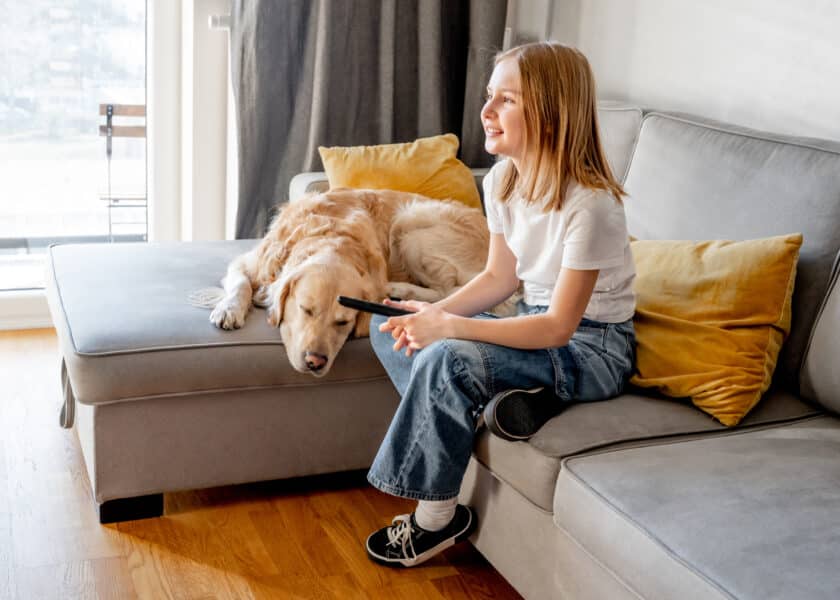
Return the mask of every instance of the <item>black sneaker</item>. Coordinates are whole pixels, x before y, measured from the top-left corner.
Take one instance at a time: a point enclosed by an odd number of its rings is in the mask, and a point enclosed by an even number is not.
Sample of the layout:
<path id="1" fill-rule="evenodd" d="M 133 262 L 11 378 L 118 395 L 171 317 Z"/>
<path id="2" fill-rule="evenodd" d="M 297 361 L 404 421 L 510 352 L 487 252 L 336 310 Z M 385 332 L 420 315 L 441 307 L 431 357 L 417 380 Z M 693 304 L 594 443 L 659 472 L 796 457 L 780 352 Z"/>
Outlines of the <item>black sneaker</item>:
<path id="1" fill-rule="evenodd" d="M 440 531 L 427 531 L 417 526 L 414 513 L 407 515 L 400 515 L 394 518 L 391 525 L 372 533 L 367 539 L 366 548 L 369 558 L 375 562 L 388 566 L 399 567 L 408 567 L 417 566 L 455 544 L 468 538 L 477 525 L 477 518 L 472 508 L 458 504 L 455 515 L 450 523 Z"/>
<path id="2" fill-rule="evenodd" d="M 562 403 L 555 395 L 552 389 L 540 387 L 528 390 L 520 389 L 507 390 L 494 396 L 485 407 L 483 413 L 485 423 L 490 431 L 501 438 L 511 441 L 525 441 L 535 434 L 547 421 L 562 411 Z"/>

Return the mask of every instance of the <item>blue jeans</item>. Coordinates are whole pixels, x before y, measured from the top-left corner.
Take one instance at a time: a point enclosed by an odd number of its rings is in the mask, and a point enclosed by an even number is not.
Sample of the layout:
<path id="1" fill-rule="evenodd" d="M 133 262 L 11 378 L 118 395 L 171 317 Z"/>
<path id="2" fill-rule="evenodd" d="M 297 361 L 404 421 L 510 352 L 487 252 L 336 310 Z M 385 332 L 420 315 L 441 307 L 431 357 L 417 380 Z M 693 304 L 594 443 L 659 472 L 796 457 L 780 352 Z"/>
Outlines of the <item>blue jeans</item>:
<path id="1" fill-rule="evenodd" d="M 455 339 L 439 340 L 409 357 L 392 349 L 394 341 L 389 333 L 380 333 L 378 327 L 386 318 L 376 316 L 371 320 L 370 335 L 373 348 L 402 398 L 367 477 L 372 486 L 392 495 L 421 500 L 443 500 L 457 496 L 470 457 L 478 419 L 486 403 L 497 393 L 514 388 L 554 387 L 557 402 L 564 406 L 574 402 L 603 400 L 618 395 L 630 377 L 634 360 L 635 337 L 632 320 L 620 323 L 605 323 L 583 319 L 567 346 L 537 350 L 523 350 L 487 343 Z M 520 302 L 518 309 L 519 314 L 532 314 L 548 310 L 543 306 L 530 306 Z M 475 318 L 496 318 L 483 313 Z"/>

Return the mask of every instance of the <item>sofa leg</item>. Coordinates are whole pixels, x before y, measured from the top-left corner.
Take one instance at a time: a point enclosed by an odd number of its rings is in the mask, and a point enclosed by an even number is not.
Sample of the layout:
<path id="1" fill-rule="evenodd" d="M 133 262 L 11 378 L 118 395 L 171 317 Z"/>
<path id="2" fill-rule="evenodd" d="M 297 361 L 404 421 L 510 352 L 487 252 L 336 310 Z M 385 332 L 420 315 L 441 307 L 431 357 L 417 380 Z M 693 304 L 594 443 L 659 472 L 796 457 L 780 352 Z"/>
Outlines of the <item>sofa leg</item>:
<path id="1" fill-rule="evenodd" d="M 163 515 L 163 493 L 142 496 L 110 500 L 98 505 L 99 520 L 102 524 L 157 517 Z"/>

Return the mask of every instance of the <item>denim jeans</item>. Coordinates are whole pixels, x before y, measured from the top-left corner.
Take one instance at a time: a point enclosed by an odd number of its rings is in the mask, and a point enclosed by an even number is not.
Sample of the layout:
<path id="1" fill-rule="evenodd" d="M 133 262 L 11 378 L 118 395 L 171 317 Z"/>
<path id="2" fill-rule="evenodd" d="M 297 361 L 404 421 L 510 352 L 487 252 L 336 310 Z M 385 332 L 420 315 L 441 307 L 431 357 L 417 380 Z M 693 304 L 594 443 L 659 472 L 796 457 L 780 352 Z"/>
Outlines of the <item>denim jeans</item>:
<path id="1" fill-rule="evenodd" d="M 574 402 L 599 401 L 618 395 L 630 377 L 634 360 L 635 337 L 632 320 L 620 323 L 606 323 L 583 319 L 569 343 L 563 347 L 535 350 L 516 349 L 494 344 L 456 339 L 442 339 L 408 357 L 392 349 L 394 341 L 389 333 L 380 333 L 378 327 L 386 318 L 376 316 L 371 320 L 370 335 L 373 348 L 401 396 L 401 400 L 367 477 L 372 486 L 392 495 L 421 500 L 443 500 L 457 496 L 470 457 L 478 419 L 486 403 L 499 392 L 515 388 L 554 387 L 556 401 L 564 406 Z M 546 311 L 546 306 L 530 306 L 520 302 L 518 314 L 533 314 Z M 483 313 L 474 318 L 496 318 Z"/>

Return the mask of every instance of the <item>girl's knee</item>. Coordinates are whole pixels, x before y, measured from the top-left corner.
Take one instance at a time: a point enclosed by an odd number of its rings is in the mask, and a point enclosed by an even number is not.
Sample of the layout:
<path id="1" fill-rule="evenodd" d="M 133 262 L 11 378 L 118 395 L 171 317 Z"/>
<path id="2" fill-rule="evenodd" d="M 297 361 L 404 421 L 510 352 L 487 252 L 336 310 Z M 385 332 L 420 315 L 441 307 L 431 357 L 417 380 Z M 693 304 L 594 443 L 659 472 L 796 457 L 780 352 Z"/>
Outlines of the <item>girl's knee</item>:
<path id="1" fill-rule="evenodd" d="M 417 367 L 425 367 L 445 372 L 459 372 L 476 368 L 481 363 L 480 354 L 476 346 L 475 342 L 456 339 L 441 339 L 422 349 L 415 355 L 415 359 L 418 363 Z"/>

